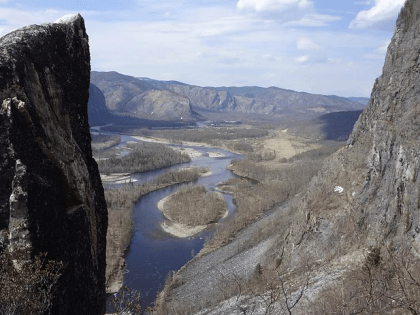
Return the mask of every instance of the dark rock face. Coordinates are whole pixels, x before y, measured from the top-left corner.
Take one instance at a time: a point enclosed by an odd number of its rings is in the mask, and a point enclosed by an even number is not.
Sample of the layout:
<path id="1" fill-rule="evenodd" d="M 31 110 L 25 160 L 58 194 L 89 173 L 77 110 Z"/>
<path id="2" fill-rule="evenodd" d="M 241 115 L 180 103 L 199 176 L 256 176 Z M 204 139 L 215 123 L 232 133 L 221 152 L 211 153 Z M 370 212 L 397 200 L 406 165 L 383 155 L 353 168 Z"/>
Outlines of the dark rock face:
<path id="1" fill-rule="evenodd" d="M 113 120 L 112 114 L 110 114 L 106 106 L 105 99 L 104 95 L 99 88 L 92 84 L 90 84 L 89 91 L 88 113 L 90 126 L 101 125 L 107 124 L 112 122 Z"/>
<path id="2" fill-rule="evenodd" d="M 2 157 L 0 168 L 0 227 L 3 246 L 7 246 L 10 251 L 26 248 L 34 255 L 40 252 L 48 252 L 48 258 L 64 262 L 65 269 L 59 281 L 57 292 L 54 297 L 52 313 L 57 314 L 102 314 L 105 309 L 105 257 L 107 218 L 107 210 L 97 165 L 92 157 L 87 109 L 90 77 L 90 57 L 88 40 L 83 19 L 79 14 L 58 23 L 28 26 L 11 33 L 0 39 L 0 97 L 2 104 L 0 110 L 0 150 Z"/>

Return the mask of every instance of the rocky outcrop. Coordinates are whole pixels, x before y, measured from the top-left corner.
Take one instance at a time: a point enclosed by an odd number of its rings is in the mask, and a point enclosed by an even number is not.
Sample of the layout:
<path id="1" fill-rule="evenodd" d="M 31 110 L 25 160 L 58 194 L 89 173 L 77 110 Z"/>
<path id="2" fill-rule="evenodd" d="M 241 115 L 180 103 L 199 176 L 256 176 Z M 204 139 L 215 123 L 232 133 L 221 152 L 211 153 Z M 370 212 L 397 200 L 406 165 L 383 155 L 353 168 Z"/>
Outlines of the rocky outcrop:
<path id="1" fill-rule="evenodd" d="M 159 86 L 173 91 L 181 95 L 188 97 L 196 108 L 227 111 L 232 112 L 267 114 L 279 116 L 290 113 L 295 114 L 327 113 L 331 112 L 360 109 L 364 108 L 364 104 L 356 103 L 342 97 L 319 95 L 283 89 L 275 87 L 264 88 L 252 86 L 238 87 L 226 87 L 210 88 L 171 83 L 167 83 Z"/>
<path id="2" fill-rule="evenodd" d="M 420 30 L 420 2 L 413 0 L 408 0 L 402 10 L 397 22 L 396 30 L 388 49 L 382 75 L 374 83 L 370 101 L 356 123 L 348 141 L 348 145 L 328 159 L 320 172 L 312 181 L 305 194 L 300 197 L 295 209 L 297 209 L 284 250 L 291 268 L 296 268 L 305 258 L 314 261 L 328 261 L 338 258 L 353 255 L 353 261 L 361 258 L 359 250 L 391 243 L 396 250 L 400 245 L 420 249 L 420 180 L 418 176 L 420 169 L 420 85 L 419 60 Z"/>
<path id="3" fill-rule="evenodd" d="M 396 251 L 400 246 L 420 250 L 420 180 L 418 175 L 420 170 L 420 87 L 419 59 L 420 31 L 420 1 L 408 0 L 398 18 L 396 30 L 388 49 L 382 75 L 374 83 L 370 101 L 356 123 L 348 141 L 348 145 L 328 159 L 320 172 L 312 181 L 305 194 L 301 196 L 295 206 L 296 211 L 287 239 L 283 243 L 285 262 L 291 270 L 303 265 L 306 260 L 326 262 L 337 260 L 348 264 L 360 262 L 364 257 L 362 253 L 372 247 L 380 247 L 386 243 Z M 327 264 L 326 269 L 331 275 L 336 270 L 332 263 Z M 323 287 L 328 286 L 327 282 L 320 281 Z"/>
<path id="4" fill-rule="evenodd" d="M 90 77 L 90 57 L 89 46 L 83 18 L 79 15 L 61 18 L 57 23 L 29 26 L 13 32 L 0 39 L 0 97 L 2 104 L 0 110 L 0 150 L 2 157 L 0 168 L 0 226 L 3 248 L 12 252 L 21 249 L 26 249 L 33 255 L 44 251 L 49 259 L 63 262 L 64 270 L 58 281 L 57 291 L 53 298 L 52 314 L 102 314 L 105 309 L 105 254 L 107 219 L 107 210 L 97 165 L 92 157 L 87 109 Z"/>
<path id="5" fill-rule="evenodd" d="M 191 104 L 189 99 L 173 92 L 164 90 L 158 90 L 152 89 L 136 96 L 122 106 L 120 112 L 127 114 L 133 117 L 142 118 L 152 120 L 161 120 L 165 121 L 170 120 L 180 120 L 187 121 L 194 120 L 200 116 L 192 110 Z"/>

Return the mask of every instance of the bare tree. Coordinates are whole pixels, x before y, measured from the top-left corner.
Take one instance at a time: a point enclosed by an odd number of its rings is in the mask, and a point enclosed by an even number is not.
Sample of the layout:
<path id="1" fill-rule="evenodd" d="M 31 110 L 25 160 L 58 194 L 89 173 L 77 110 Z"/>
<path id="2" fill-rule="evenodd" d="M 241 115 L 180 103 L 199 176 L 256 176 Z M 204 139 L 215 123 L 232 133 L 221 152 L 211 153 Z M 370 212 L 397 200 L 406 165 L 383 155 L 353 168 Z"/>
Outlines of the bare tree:
<path id="1" fill-rule="evenodd" d="M 111 306 L 113 309 L 114 314 L 123 315 L 131 314 L 135 315 L 137 314 L 141 314 L 141 295 L 140 291 L 124 286 L 114 295 L 111 301 Z"/>
<path id="2" fill-rule="evenodd" d="M 420 260 L 407 248 L 399 248 L 398 250 L 389 247 L 369 249 L 362 267 L 350 271 L 341 283 L 324 292 L 313 308 L 318 311 L 314 313 L 333 314 L 411 314 L 416 315 L 420 314 Z"/>
<path id="3" fill-rule="evenodd" d="M 253 279 L 249 281 L 244 280 L 234 274 L 230 282 L 235 284 L 236 288 L 236 292 L 234 300 L 234 307 L 240 314 L 247 315 L 251 315 L 256 313 L 267 315 L 292 315 L 295 309 L 304 297 L 309 285 L 311 274 L 309 265 L 306 265 L 303 275 L 293 274 L 295 275 L 287 274 L 277 269 L 273 270 L 263 268 L 261 264 L 257 264 L 254 273 Z M 223 289 L 225 298 L 230 291 Z M 222 275 L 223 279 L 226 283 L 230 281 L 226 277 Z"/>
<path id="4" fill-rule="evenodd" d="M 0 276 L 0 314 L 4 315 L 23 314 L 49 314 L 51 309 L 53 296 L 56 289 L 57 282 L 62 273 L 63 263 L 51 260 L 47 260 L 47 253 L 41 253 L 33 259 L 27 259 L 29 256 L 27 252 L 13 252 L 13 256 L 5 249 L 1 255 Z"/>

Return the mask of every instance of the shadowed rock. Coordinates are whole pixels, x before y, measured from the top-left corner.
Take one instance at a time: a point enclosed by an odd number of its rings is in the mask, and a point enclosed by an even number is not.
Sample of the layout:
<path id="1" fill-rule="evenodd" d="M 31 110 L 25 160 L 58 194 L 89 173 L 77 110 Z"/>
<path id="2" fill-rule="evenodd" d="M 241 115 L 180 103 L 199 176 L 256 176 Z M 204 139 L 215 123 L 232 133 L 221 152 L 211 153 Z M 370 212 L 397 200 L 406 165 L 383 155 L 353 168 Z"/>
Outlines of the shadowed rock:
<path id="1" fill-rule="evenodd" d="M 32 255 L 42 252 L 48 253 L 47 258 L 64 262 L 65 268 L 58 284 L 58 289 L 53 299 L 52 314 L 99 314 L 105 311 L 105 254 L 107 219 L 106 205 L 97 165 L 92 158 L 87 110 L 89 96 L 90 66 L 89 46 L 83 18 L 79 15 L 67 16 L 56 23 L 28 26 L 13 32 L 0 39 L 0 100 L 2 104 L 0 110 L 0 150 L 2 157 L 0 168 L 0 226 L 3 246 L 7 246 L 9 250 L 28 249 Z"/>

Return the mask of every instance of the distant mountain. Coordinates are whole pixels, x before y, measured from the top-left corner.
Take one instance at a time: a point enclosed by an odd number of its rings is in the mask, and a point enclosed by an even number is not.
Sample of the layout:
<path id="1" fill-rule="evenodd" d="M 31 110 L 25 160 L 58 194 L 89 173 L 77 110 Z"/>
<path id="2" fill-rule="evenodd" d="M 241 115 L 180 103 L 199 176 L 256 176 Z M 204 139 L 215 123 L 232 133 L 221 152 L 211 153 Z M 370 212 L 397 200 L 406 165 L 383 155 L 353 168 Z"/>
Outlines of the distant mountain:
<path id="1" fill-rule="evenodd" d="M 121 116 L 127 116 L 149 120 L 172 121 L 194 121 L 201 118 L 198 114 L 194 112 L 189 99 L 172 91 L 158 88 L 150 81 L 123 75 L 116 72 L 91 72 L 91 82 L 101 90 L 105 97 L 105 104 L 110 113 Z"/>
<path id="2" fill-rule="evenodd" d="M 109 124 L 112 120 L 112 116 L 109 112 L 106 106 L 105 97 L 99 88 L 92 84 L 90 84 L 89 91 L 88 113 L 88 117 L 90 126 Z"/>
<path id="3" fill-rule="evenodd" d="M 289 133 L 306 138 L 314 139 L 333 140 L 344 141 L 348 139 L 354 125 L 362 112 L 362 110 L 358 110 L 356 111 L 343 111 L 324 114 L 308 121 L 297 122 L 289 128 Z"/>
<path id="4" fill-rule="evenodd" d="M 99 88 L 104 95 L 107 109 L 113 114 L 122 115 L 151 120 L 174 121 L 193 121 L 203 119 L 198 113 L 205 116 L 207 111 L 218 112 L 227 115 L 231 113 L 237 113 L 257 115 L 270 115 L 266 116 L 275 119 L 312 119 L 324 114 L 342 111 L 352 111 L 364 109 L 365 105 L 359 102 L 354 102 L 346 98 L 335 96 L 328 96 L 288 90 L 275 87 L 263 88 L 254 86 L 238 87 L 203 87 L 190 85 L 176 81 L 160 81 L 142 77 L 137 78 L 120 74 L 116 72 L 98 72 L 92 71 L 91 82 Z"/>
<path id="5" fill-rule="evenodd" d="M 367 105 L 370 99 L 366 97 L 349 97 L 348 99 L 354 102 L 358 102 L 362 104 Z"/>
<path id="6" fill-rule="evenodd" d="M 114 114 L 110 113 L 106 105 L 105 97 L 101 90 L 93 84 L 90 84 L 89 91 L 88 116 L 90 126 L 96 126 L 100 125 L 113 124 L 121 126 L 125 126 L 125 130 L 135 129 L 141 127 L 165 127 L 184 126 L 190 124 L 181 120 L 179 122 L 167 120 L 153 120 L 133 117 L 131 116 Z M 174 111 L 176 111 L 175 107 Z"/>
<path id="7" fill-rule="evenodd" d="M 163 83 L 153 83 L 160 88 L 170 90 L 189 98 L 194 108 L 228 111 L 236 111 L 246 113 L 251 113 L 268 114 L 278 116 L 294 114 L 303 114 L 326 113 L 347 110 L 359 110 L 364 108 L 365 106 L 341 97 L 312 94 L 283 89 L 275 87 L 263 88 L 254 86 L 238 87 L 201 87 L 189 85 L 177 82 L 170 83 L 166 82 Z"/>

